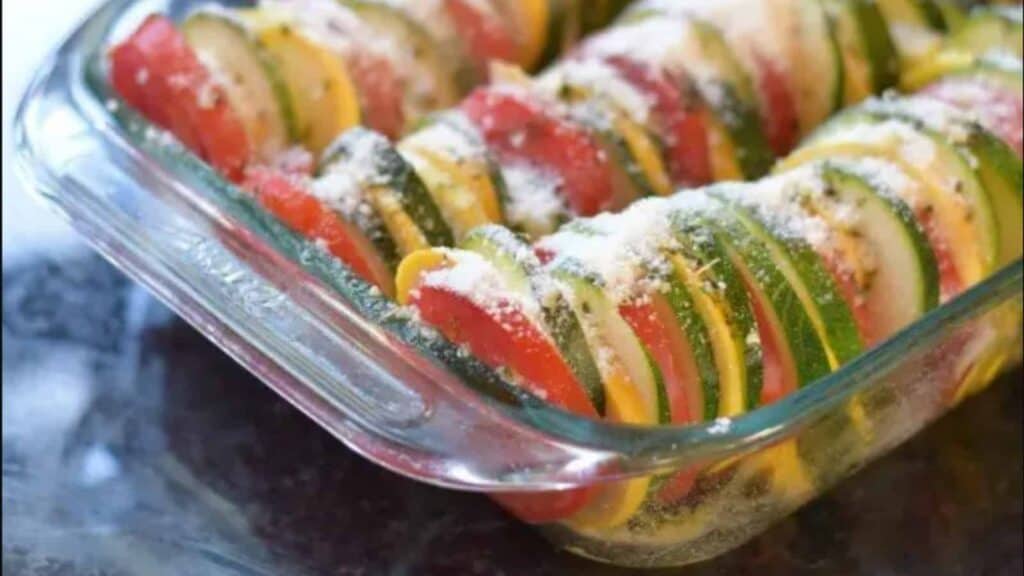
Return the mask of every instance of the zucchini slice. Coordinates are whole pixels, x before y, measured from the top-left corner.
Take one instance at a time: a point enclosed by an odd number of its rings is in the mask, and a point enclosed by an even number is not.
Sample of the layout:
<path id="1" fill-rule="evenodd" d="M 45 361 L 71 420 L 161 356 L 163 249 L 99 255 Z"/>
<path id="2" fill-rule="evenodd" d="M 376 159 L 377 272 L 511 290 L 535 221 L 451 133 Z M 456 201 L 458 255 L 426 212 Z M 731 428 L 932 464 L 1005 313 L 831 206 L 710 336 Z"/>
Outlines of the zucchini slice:
<path id="1" fill-rule="evenodd" d="M 863 345 L 851 310 L 843 298 L 835 282 L 818 254 L 802 236 L 806 233 L 800 224 L 789 219 L 775 217 L 777 210 L 771 198 L 775 193 L 767 189 L 777 184 L 777 180 L 769 179 L 741 187 L 733 188 L 720 187 L 708 193 L 725 203 L 735 219 L 763 248 L 796 295 L 823 345 L 831 369 L 835 370 L 862 352 Z"/>
<path id="2" fill-rule="evenodd" d="M 868 344 L 876 343 L 917 319 L 938 304 L 939 289 L 936 259 L 922 227 L 896 188 L 912 186 L 906 176 L 890 165 L 868 159 L 830 160 L 808 166 L 787 176 L 793 180 L 785 187 L 776 187 L 777 200 L 787 206 L 777 217 L 785 218 L 789 211 L 797 211 L 794 221 L 804 218 L 818 220 L 819 226 L 804 226 L 805 238 L 822 253 L 830 252 L 849 275 L 856 293 L 846 295 L 851 304 L 863 311 L 862 333 Z"/>
<path id="3" fill-rule="evenodd" d="M 833 22 L 834 32 L 842 54 L 845 74 L 843 96 L 843 105 L 851 105 L 897 85 L 900 67 L 899 57 L 885 21 L 876 3 L 869 0 L 824 0 L 824 6 Z"/>
<path id="4" fill-rule="evenodd" d="M 734 153 L 736 163 L 741 169 L 743 178 L 748 179 L 759 177 L 768 171 L 774 159 L 758 114 L 758 103 L 751 79 L 726 41 L 721 31 L 707 22 L 691 19 L 687 26 L 690 38 L 687 42 L 692 54 L 687 60 L 689 70 L 698 83 L 698 88 L 704 99 L 714 111 L 717 121 L 727 134 Z"/>
<path id="5" fill-rule="evenodd" d="M 1022 195 L 1023 168 L 1021 160 L 1007 144 L 977 123 L 967 114 L 943 103 L 922 97 L 903 100 L 872 101 L 866 108 L 869 113 L 885 118 L 903 119 L 942 137 L 959 155 L 970 169 L 987 197 L 998 234 L 998 242 L 996 266 L 1002 266 L 1020 258 L 1022 250 L 1022 230 L 1024 226 Z"/>
<path id="6" fill-rule="evenodd" d="M 269 8 L 237 10 L 236 14 L 252 29 L 260 45 L 270 57 L 276 70 L 280 72 L 292 103 L 297 139 L 315 154 L 319 154 L 336 136 L 345 130 L 360 123 L 359 97 L 343 61 L 304 33 L 286 11 Z"/>
<path id="7" fill-rule="evenodd" d="M 871 113 L 864 107 L 858 107 L 842 114 L 813 135 L 806 144 L 781 162 L 777 169 L 786 170 L 814 160 L 847 157 L 864 157 L 882 159 L 895 165 L 921 185 L 915 189 L 919 197 L 908 200 L 916 212 L 929 212 L 949 244 L 957 271 L 963 283 L 968 286 L 978 282 L 994 270 L 999 256 L 1000 232 L 990 199 L 968 162 L 942 135 L 908 120 Z"/>
<path id="8" fill-rule="evenodd" d="M 385 0 L 339 0 L 360 16 L 367 25 L 378 33 L 388 38 L 402 51 L 400 67 L 412 67 L 407 73 L 406 105 L 408 109 L 406 118 L 417 119 L 434 110 L 451 107 L 457 103 L 461 92 L 457 82 L 457 61 L 446 55 L 437 42 L 423 26 L 403 11 L 400 6 Z"/>
<path id="9" fill-rule="evenodd" d="M 477 227 L 494 222 L 487 214 L 474 189 L 459 177 L 461 173 L 452 171 L 450 166 L 429 150 L 414 147 L 403 143 L 398 146 L 404 159 L 413 169 L 425 187 L 457 242 L 471 230 Z"/>
<path id="10" fill-rule="evenodd" d="M 472 189 L 489 220 L 496 222 L 504 222 L 508 192 L 500 166 L 483 140 L 481 135 L 464 114 L 452 111 L 431 115 L 423 126 L 403 139 L 402 144 L 429 156 L 465 186 Z"/>
<path id="11" fill-rule="evenodd" d="M 317 168 L 318 176 L 313 189 L 322 192 L 322 198 L 330 202 L 350 218 L 361 224 L 395 267 L 401 257 L 418 249 L 431 246 L 450 246 L 454 244 L 453 236 L 440 211 L 417 174 L 386 138 L 368 129 L 355 127 L 342 135 L 324 150 Z"/>
<path id="12" fill-rule="evenodd" d="M 734 266 L 749 297 L 757 319 L 759 334 L 772 333 L 777 351 L 781 390 L 769 390 L 770 379 L 767 365 L 765 366 L 764 383 L 758 402 L 767 396 L 772 398 L 811 383 L 833 371 L 829 353 L 797 289 L 780 269 L 778 262 L 764 241 L 722 201 L 715 198 L 713 186 L 706 195 L 708 205 L 713 206 L 706 217 L 730 262 Z M 757 336 L 763 347 L 767 344 L 762 336 Z M 766 361 L 769 352 L 765 349 Z"/>
<path id="13" fill-rule="evenodd" d="M 974 9 L 964 25 L 949 38 L 948 44 L 952 49 L 965 51 L 972 54 L 980 55 L 993 51 L 1005 52 L 1021 59 L 1024 48 L 1024 18 L 1021 6 L 980 6 Z"/>
<path id="14" fill-rule="evenodd" d="M 221 85 L 232 107 L 241 119 L 251 143 L 259 158 L 266 160 L 283 151 L 297 136 L 293 106 L 288 88 L 275 62 L 259 43 L 255 36 L 237 16 L 225 10 L 209 7 L 193 13 L 183 23 L 181 29 L 186 40 L 217 83 Z"/>
<path id="15" fill-rule="evenodd" d="M 662 153 L 662 147 L 647 122 L 650 112 L 648 99 L 623 78 L 615 68 L 598 59 L 565 61 L 553 67 L 537 79 L 536 85 L 543 93 L 566 102 L 576 109 L 577 119 L 583 123 L 594 126 L 602 132 L 613 132 L 607 138 L 616 142 L 612 147 L 622 152 L 613 155 L 622 160 L 627 173 L 643 195 L 668 195 L 673 191 Z"/>
<path id="16" fill-rule="evenodd" d="M 904 63 L 913 62 L 933 51 L 942 44 L 945 24 L 942 14 L 931 0 L 877 0 L 878 5 L 888 25 L 894 41 Z"/>
<path id="17" fill-rule="evenodd" d="M 737 406 L 742 406 L 742 398 L 728 398 L 721 400 L 718 371 L 715 362 L 709 331 L 684 279 L 668 259 L 664 264 L 666 272 L 660 275 L 656 284 L 664 285 L 661 289 L 645 296 L 651 300 L 651 308 L 659 312 L 663 309 L 670 312 L 670 317 L 664 320 L 665 324 L 672 323 L 680 332 L 677 338 L 685 350 L 675 355 L 690 377 L 683 382 L 685 395 L 691 412 L 689 416 L 692 421 L 708 421 L 719 415 L 720 407 L 724 407 L 729 413 Z"/>
<path id="18" fill-rule="evenodd" d="M 908 184 L 901 176 L 893 177 L 892 171 L 863 159 L 857 161 L 827 161 L 818 168 L 825 185 L 822 195 L 815 201 L 832 205 L 825 210 L 855 214 L 856 221 L 847 223 L 851 228 L 849 236 L 871 244 L 875 260 L 873 272 L 864 295 L 875 341 L 886 338 L 938 305 L 939 295 L 938 269 L 935 257 L 924 230 L 897 189 Z"/>
<path id="19" fill-rule="evenodd" d="M 610 415 L 620 403 L 618 397 L 624 395 L 638 398 L 643 408 L 640 421 L 633 423 L 654 425 L 670 423 L 668 402 L 660 371 L 648 352 L 619 313 L 618 308 L 604 291 L 600 281 L 577 262 L 559 257 L 555 265 L 544 268 L 558 284 L 576 315 L 600 371 L 605 390 L 606 405 Z"/>
<path id="20" fill-rule="evenodd" d="M 922 60 L 916 65 L 906 69 L 901 78 L 901 88 L 906 92 L 915 92 L 930 83 L 946 76 L 976 75 L 1013 90 L 1019 95 L 1024 89 L 1022 66 L 1020 59 L 992 53 L 978 56 L 956 50 L 940 50 Z"/>
<path id="21" fill-rule="evenodd" d="M 782 0 L 779 10 L 787 9 L 795 23 L 793 29 L 796 36 L 790 40 L 796 44 L 793 59 L 787 61 L 790 66 L 798 66 L 790 72 L 796 87 L 794 93 L 802 134 L 806 135 L 816 128 L 842 106 L 844 94 L 845 68 L 838 40 L 820 0 Z M 781 30 L 779 34 L 788 35 L 788 30 Z"/>
<path id="22" fill-rule="evenodd" d="M 670 257 L 673 271 L 686 287 L 690 297 L 708 332 L 714 357 L 719 388 L 717 412 L 719 416 L 731 416 L 757 407 L 760 401 L 763 372 L 763 354 L 754 312 L 748 293 L 738 272 L 729 257 L 727 248 L 716 235 L 707 209 L 689 202 L 692 198 L 684 196 L 674 201 L 673 226 L 679 247 Z"/>
<path id="23" fill-rule="evenodd" d="M 562 294 L 547 281 L 547 277 L 539 273 L 541 263 L 531 248 L 522 238 L 503 226 L 489 225 L 472 230 L 460 243 L 460 248 L 475 252 L 491 262 L 504 276 L 509 288 L 523 294 L 536 298 L 541 304 L 545 327 L 583 387 L 598 413 L 605 415 L 605 393 L 601 377 L 578 320 Z"/>

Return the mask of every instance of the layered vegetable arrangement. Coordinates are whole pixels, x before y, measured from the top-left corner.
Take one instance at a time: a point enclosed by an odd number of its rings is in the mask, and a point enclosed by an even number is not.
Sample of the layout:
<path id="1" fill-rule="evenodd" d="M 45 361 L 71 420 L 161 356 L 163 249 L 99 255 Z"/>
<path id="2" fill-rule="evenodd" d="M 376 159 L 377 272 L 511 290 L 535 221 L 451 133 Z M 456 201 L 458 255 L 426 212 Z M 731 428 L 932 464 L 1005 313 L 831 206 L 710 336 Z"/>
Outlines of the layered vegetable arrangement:
<path id="1" fill-rule="evenodd" d="M 702 2 L 647 0 L 635 4 L 613 27 L 590 37 L 569 56 L 533 80 L 508 65 L 491 69 L 492 80 L 449 111 L 432 114 L 395 144 L 389 140 L 407 121 L 383 125 L 372 108 L 388 99 L 369 97 L 346 60 L 355 98 L 330 98 L 359 105 L 321 115 L 304 67 L 315 61 L 291 44 L 274 53 L 259 30 L 276 30 L 285 45 L 294 34 L 262 25 L 279 17 L 200 12 L 183 25 L 184 41 L 165 20 L 151 20 L 111 55 L 113 84 L 127 101 L 250 192 L 285 224 L 315 241 L 408 311 L 533 393 L 569 411 L 609 421 L 651 425 L 705 421 L 754 409 L 816 380 L 1022 254 L 1021 9 L 984 8 L 967 17 L 951 3 L 927 0 L 787 0 Z M 647 502 L 670 504 L 690 492 L 692 474 L 502 500 L 531 522 L 565 520 L 580 529 L 622 526 Z M 406 86 L 399 93 L 403 119 L 449 103 L 435 84 L 421 92 Z M 319 154 L 315 166 L 281 166 L 278 153 L 297 140 Z M 539 43 L 523 31 L 513 59 L 531 63 Z M 833 116 L 839 109 L 898 85 L 914 95 L 870 100 Z M 290 114 L 267 114 L 284 90 L 292 90 Z M 434 68 L 413 58 L 419 81 L 435 82 Z M 223 26 L 244 32 L 245 43 L 225 41 Z M 380 132 L 355 127 L 332 141 L 330 133 L 361 121 Z M 243 59 L 242 46 L 262 45 L 260 56 Z M 508 58 L 483 40 L 479 54 Z M 269 56 L 296 66 L 266 66 Z M 679 187 L 758 179 L 677 191 Z M 267 69 L 286 70 L 277 84 Z M 160 104 L 175 95 L 183 105 Z M 235 66 L 224 79 L 223 61 Z"/>
<path id="2" fill-rule="evenodd" d="M 1022 204 L 1020 44 L 987 35 L 984 46 L 961 44 L 977 27 L 994 21 L 1019 35 L 1020 12 L 980 11 L 948 45 L 908 68 L 907 78 L 925 85 L 914 96 L 877 98 L 847 109 L 817 128 L 765 178 L 747 183 L 723 183 L 634 202 L 622 212 L 575 220 L 531 243 L 502 226 L 483 226 L 462 237 L 458 249 L 434 248 L 416 252 L 403 260 L 397 275 L 397 299 L 415 309 L 420 319 L 548 401 L 576 413 L 637 425 L 682 424 L 732 416 L 772 402 L 821 378 L 953 296 L 1021 256 Z M 644 478 L 618 484 L 592 495 L 581 490 L 572 505 L 528 507 L 542 521 L 554 514 L 580 529 L 614 528 L 632 518 L 645 502 L 669 502 L 687 492 L 695 478 L 685 473 L 669 479 Z M 925 80 L 938 66 L 943 74 Z"/>
<path id="3" fill-rule="evenodd" d="M 583 32 L 608 22 L 625 5 L 625 0 L 602 0 L 584 3 L 574 0 L 261 0 L 253 7 L 227 9 L 211 5 L 192 14 L 178 27 L 162 16 L 153 16 L 111 52 L 111 79 L 119 93 L 148 117 L 174 133 L 188 147 L 236 181 L 249 163 L 272 163 L 295 144 L 316 155 L 343 130 L 361 124 L 394 139 L 430 112 L 454 105 L 470 89 L 486 80 L 490 61 L 509 61 L 531 69 L 571 46 Z"/>

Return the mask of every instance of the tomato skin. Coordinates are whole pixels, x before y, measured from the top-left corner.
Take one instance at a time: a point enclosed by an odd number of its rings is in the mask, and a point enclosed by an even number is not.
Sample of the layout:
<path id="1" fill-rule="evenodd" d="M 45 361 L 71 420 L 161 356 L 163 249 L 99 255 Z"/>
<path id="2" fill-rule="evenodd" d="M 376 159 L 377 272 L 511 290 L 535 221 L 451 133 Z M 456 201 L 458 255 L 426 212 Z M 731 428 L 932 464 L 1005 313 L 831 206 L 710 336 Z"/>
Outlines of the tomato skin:
<path id="1" fill-rule="evenodd" d="M 939 228 L 932 213 L 924 210 L 917 210 L 915 215 L 920 223 L 935 257 L 939 279 L 940 301 L 944 302 L 960 293 L 963 289 L 964 285 L 956 266 L 951 247 Z"/>
<path id="2" fill-rule="evenodd" d="M 841 262 L 842 258 L 838 253 L 819 252 L 820 256 L 824 265 L 829 272 L 844 301 L 851 311 L 861 339 L 869 346 L 877 342 L 880 338 L 874 332 L 873 326 L 867 305 L 867 300 L 861 293 L 853 272 L 847 269 Z"/>
<path id="3" fill-rule="evenodd" d="M 782 356 L 785 352 L 768 320 L 768 314 L 759 298 L 752 296 L 751 301 L 762 349 L 763 382 L 760 399 L 760 405 L 767 405 L 775 402 L 798 388 L 797 378 L 794 370 Z"/>
<path id="4" fill-rule="evenodd" d="M 662 316 L 658 315 L 655 308 L 650 301 L 635 301 L 620 306 L 619 311 L 623 318 L 627 322 L 655 360 L 662 372 L 669 402 L 671 422 L 675 424 L 685 424 L 699 422 L 702 418 L 700 406 L 693 406 L 694 402 L 687 396 L 687 386 L 686 379 L 695 377 L 695 366 L 686 366 L 684 361 L 677 352 L 680 348 L 680 344 L 672 341 L 680 337 L 669 332 L 671 328 L 664 325 Z M 699 472 L 698 468 L 685 468 L 672 474 L 658 490 L 656 497 L 663 504 L 674 503 L 687 495 L 692 490 Z"/>
<path id="5" fill-rule="evenodd" d="M 393 293 L 390 274 L 381 263 L 371 262 L 368 251 L 368 241 L 363 238 L 357 238 L 355 229 L 337 214 L 308 192 L 294 175 L 268 168 L 255 167 L 246 171 L 243 187 L 255 196 L 259 203 L 287 226 L 303 236 L 322 242 L 329 253 L 340 259 L 362 278 L 389 294 Z"/>
<path id="6" fill-rule="evenodd" d="M 230 106 L 222 89 L 215 84 L 210 75 L 170 20 L 160 15 L 152 15 L 130 36 L 110 51 L 111 83 L 124 100 L 155 124 L 173 133 L 184 145 L 232 180 L 239 181 L 250 158 L 250 145 L 242 123 Z"/>
<path id="7" fill-rule="evenodd" d="M 677 352 L 683 346 L 678 342 L 679 336 L 670 332 L 673 328 L 665 325 L 662 318 L 649 300 L 640 300 L 624 304 L 619 307 L 620 314 L 651 354 L 662 373 L 669 402 L 670 422 L 678 424 L 700 421 L 699 406 L 692 406 L 686 392 L 687 387 L 686 380 L 697 376 L 693 372 L 689 374 L 684 361 Z"/>
<path id="8" fill-rule="evenodd" d="M 410 301 L 419 311 L 422 319 L 454 342 L 467 344 L 474 356 L 493 368 L 506 367 L 518 375 L 524 388 L 555 405 L 575 413 L 594 418 L 599 417 L 583 388 L 553 342 L 534 322 L 512 304 L 483 307 L 464 295 L 444 288 L 428 285 L 418 287 L 411 295 Z"/>
<path id="9" fill-rule="evenodd" d="M 799 139 L 799 123 L 795 100 L 785 73 L 781 67 L 767 57 L 757 54 L 756 58 L 760 73 L 757 80 L 757 86 L 763 106 L 761 112 L 762 121 L 768 141 L 776 156 L 783 156 L 793 149 Z"/>
<path id="10" fill-rule="evenodd" d="M 676 186 L 695 186 L 710 183 L 712 179 L 706 124 L 701 104 L 696 102 L 695 92 L 681 88 L 689 82 L 682 80 L 673 80 L 667 72 L 620 55 L 606 58 L 607 63 L 617 70 L 627 81 L 651 100 L 653 113 L 657 119 L 655 123 L 662 132 L 659 136 L 666 149 L 666 159 L 671 180 Z"/>
<path id="11" fill-rule="evenodd" d="M 1011 146 L 1019 158 L 1024 154 L 1024 134 L 1021 129 L 1024 119 L 1024 102 L 1019 95 L 1004 86 L 999 86 L 983 78 L 971 77 L 952 77 L 941 80 L 924 88 L 921 93 L 975 115 L 983 126 Z"/>
<path id="12" fill-rule="evenodd" d="M 466 47 L 466 52 L 473 62 L 481 77 L 487 77 L 489 63 L 494 60 L 512 62 L 516 61 L 519 49 L 518 45 L 508 26 L 493 14 L 481 10 L 470 1 L 464 0 L 445 0 L 445 7 Z"/>
<path id="13" fill-rule="evenodd" d="M 518 90 L 492 86 L 475 89 L 460 107 L 482 133 L 485 140 L 502 161 L 525 162 L 551 171 L 561 179 L 561 190 L 571 210 L 579 216 L 591 216 L 609 208 L 614 204 L 613 174 L 609 159 L 593 136 L 585 129 L 545 110 L 543 103 Z"/>
<path id="14" fill-rule="evenodd" d="M 346 57 L 346 65 L 358 92 L 363 123 L 368 127 L 382 133 L 391 140 L 397 139 L 402 133 L 405 127 L 405 115 L 402 96 L 404 89 L 392 65 L 385 57 L 374 54 L 367 50 L 353 50 Z"/>
<path id="15" fill-rule="evenodd" d="M 423 321 L 437 329 L 451 341 L 468 345 L 474 356 L 493 368 L 506 367 L 519 376 L 519 381 L 525 388 L 557 406 L 591 418 L 599 417 L 581 385 L 552 342 L 531 320 L 513 306 L 483 307 L 466 296 L 444 288 L 422 284 L 410 294 L 410 301 L 418 310 Z M 594 487 L 582 487 L 562 491 L 491 494 L 495 500 L 522 520 L 532 523 L 553 522 L 570 516 L 587 504 L 595 491 Z"/>
<path id="16" fill-rule="evenodd" d="M 539 524 L 556 522 L 568 518 L 581 509 L 589 502 L 595 491 L 592 487 L 587 487 L 558 491 L 511 493 L 494 493 L 489 496 L 500 505 L 525 523 Z"/>
<path id="17" fill-rule="evenodd" d="M 953 258 L 947 245 L 943 244 L 940 248 L 933 248 L 935 254 L 940 281 L 940 296 L 943 301 L 953 298 L 961 292 L 963 288 L 963 283 L 957 270 Z"/>

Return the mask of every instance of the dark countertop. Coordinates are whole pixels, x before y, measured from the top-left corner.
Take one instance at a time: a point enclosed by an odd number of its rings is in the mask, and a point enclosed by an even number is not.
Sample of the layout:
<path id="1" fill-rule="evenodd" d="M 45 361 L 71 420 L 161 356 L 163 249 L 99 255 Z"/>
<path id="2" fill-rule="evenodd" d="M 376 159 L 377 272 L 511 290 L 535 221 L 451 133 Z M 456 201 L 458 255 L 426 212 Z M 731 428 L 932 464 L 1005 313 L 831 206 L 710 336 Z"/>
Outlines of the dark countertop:
<path id="1" fill-rule="evenodd" d="M 532 530 L 511 519 L 484 497 L 445 491 L 409 481 L 364 461 L 309 421 L 164 308 L 97 257 L 77 247 L 58 257 L 28 257 L 3 272 L 3 571 L 4 575 L 265 574 L 626 574 L 554 550 Z M 1020 574 L 1022 570 L 1022 394 L 1018 369 L 898 450 L 872 465 L 745 547 L 708 564 L 667 572 L 675 574 L 966 575 Z"/>

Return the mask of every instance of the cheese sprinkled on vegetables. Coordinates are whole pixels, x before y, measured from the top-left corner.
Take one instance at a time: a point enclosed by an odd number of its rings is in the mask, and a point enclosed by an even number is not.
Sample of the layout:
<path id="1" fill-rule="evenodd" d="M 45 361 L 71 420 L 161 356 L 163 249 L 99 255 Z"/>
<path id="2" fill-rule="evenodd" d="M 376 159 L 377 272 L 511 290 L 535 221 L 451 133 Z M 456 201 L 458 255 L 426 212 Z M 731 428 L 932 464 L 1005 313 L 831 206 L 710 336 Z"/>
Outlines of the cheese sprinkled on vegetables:
<path id="1" fill-rule="evenodd" d="M 540 237 L 555 230 L 557 226 L 568 218 L 569 211 L 561 194 L 560 180 L 555 176 L 524 162 L 503 164 L 502 171 L 508 195 L 505 207 L 505 213 L 508 224 L 534 238 Z"/>

